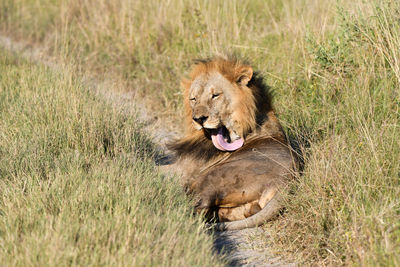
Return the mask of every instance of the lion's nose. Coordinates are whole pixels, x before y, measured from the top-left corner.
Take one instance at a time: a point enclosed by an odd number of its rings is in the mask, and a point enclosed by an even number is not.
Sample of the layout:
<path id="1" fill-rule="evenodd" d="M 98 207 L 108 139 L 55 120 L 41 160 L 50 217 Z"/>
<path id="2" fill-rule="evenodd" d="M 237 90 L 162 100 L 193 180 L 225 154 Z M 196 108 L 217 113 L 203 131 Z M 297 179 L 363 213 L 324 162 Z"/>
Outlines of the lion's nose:
<path id="1" fill-rule="evenodd" d="M 202 116 L 197 118 L 196 117 L 192 117 L 194 118 L 192 119 L 201 125 L 203 125 L 203 123 L 209 118 L 206 116 Z"/>

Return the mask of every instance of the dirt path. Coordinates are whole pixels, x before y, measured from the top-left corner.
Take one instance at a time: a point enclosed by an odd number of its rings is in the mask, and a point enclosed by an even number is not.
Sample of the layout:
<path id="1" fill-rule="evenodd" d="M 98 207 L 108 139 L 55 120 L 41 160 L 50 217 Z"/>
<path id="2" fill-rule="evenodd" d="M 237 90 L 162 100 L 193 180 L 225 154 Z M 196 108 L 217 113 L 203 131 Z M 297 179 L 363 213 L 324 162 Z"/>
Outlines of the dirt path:
<path id="1" fill-rule="evenodd" d="M 213 250 L 217 253 L 225 254 L 230 266 L 294 266 L 294 264 L 284 264 L 281 258 L 272 255 L 270 247 L 265 247 L 265 240 L 270 235 L 261 227 L 236 231 L 218 232 L 214 234 L 214 246 Z M 178 133 L 174 131 L 172 126 L 156 116 L 150 115 L 147 111 L 141 100 L 134 97 L 134 92 L 117 92 L 109 89 L 112 85 L 112 81 L 101 81 L 95 80 L 89 77 L 84 77 L 83 80 L 85 84 L 96 96 L 119 109 L 125 110 L 132 114 L 137 114 L 139 120 L 143 122 L 144 128 L 149 134 L 157 145 L 160 155 L 162 155 L 160 163 L 164 164 L 171 158 L 170 154 L 165 145 L 169 140 L 178 137 Z M 21 42 L 16 42 L 5 36 L 0 36 L 0 47 L 8 51 L 15 53 L 29 60 L 43 64 L 57 71 L 62 71 L 63 67 L 58 64 L 55 59 L 51 59 L 46 55 L 45 51 L 38 48 L 33 48 Z"/>

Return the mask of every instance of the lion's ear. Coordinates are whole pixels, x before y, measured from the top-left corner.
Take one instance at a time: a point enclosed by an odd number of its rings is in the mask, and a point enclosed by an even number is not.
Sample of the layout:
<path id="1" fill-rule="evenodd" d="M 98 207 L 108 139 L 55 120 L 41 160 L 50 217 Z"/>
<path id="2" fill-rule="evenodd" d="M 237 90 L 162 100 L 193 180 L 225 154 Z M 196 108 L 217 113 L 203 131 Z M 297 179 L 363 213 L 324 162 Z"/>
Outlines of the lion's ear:
<path id="1" fill-rule="evenodd" d="M 251 79 L 253 75 L 253 69 L 249 66 L 243 66 L 240 70 L 238 75 L 236 81 L 239 85 L 246 86 Z"/>

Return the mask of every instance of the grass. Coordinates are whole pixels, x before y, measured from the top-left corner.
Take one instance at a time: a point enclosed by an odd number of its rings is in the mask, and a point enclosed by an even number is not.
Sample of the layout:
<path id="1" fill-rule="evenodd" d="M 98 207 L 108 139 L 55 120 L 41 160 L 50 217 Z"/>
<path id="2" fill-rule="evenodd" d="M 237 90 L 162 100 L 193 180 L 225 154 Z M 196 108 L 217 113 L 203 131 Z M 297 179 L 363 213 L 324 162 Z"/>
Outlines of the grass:
<path id="1" fill-rule="evenodd" d="M 149 107 L 160 116 L 173 117 L 178 123 L 181 106 L 179 80 L 185 74 L 192 59 L 218 54 L 232 53 L 251 60 L 253 67 L 262 73 L 275 92 L 275 106 L 287 132 L 297 139 L 304 155 L 305 167 L 302 175 L 293 185 L 294 194 L 287 196 L 287 211 L 282 218 L 265 226 L 271 229 L 274 244 L 279 253 L 289 254 L 299 263 L 325 265 L 400 265 L 400 204 L 398 198 L 400 191 L 400 49 L 400 5 L 395 1 L 306 1 L 302 0 L 236 1 L 130 1 L 126 0 L 110 1 L 88 0 L 84 1 L 34 0 L 5 0 L 0 3 L 0 31 L 13 38 L 45 49 L 46 54 L 73 66 L 73 73 L 89 72 L 94 75 L 111 77 L 126 85 L 147 101 Z"/>
<path id="2" fill-rule="evenodd" d="M 190 204 L 175 181 L 158 173 L 153 163 L 153 145 L 141 130 L 141 124 L 135 120 L 134 114 L 127 114 L 109 106 L 93 96 L 68 69 L 58 74 L 43 66 L 35 65 L 0 51 L 0 139 L 0 262 L 10 266 L 81 265 L 188 266 L 221 265 L 222 261 L 211 253 L 212 243 L 211 237 L 204 232 L 203 223 L 191 215 Z"/>
<path id="3" fill-rule="evenodd" d="M 180 94 L 180 78 L 194 58 L 200 58 L 222 53 L 234 53 L 251 58 L 256 68 L 263 71 L 269 71 L 278 76 L 295 66 L 289 62 L 297 53 L 293 44 L 301 39 L 302 25 L 297 25 L 292 17 L 301 13 L 306 19 L 305 23 L 316 19 L 329 12 L 314 3 L 309 10 L 304 10 L 304 2 L 297 0 L 292 0 L 285 3 L 278 1 L 201 1 L 194 2 L 181 0 L 161 2 L 155 0 L 145 1 L 100 1 L 94 0 L 69 2 L 49 0 L 33 1 L 18 0 L 2 2 L 1 7 L 2 13 L 0 29 L 3 33 L 28 42 L 39 44 L 46 48 L 49 54 L 65 61 L 78 63 L 80 69 L 92 71 L 103 76 L 106 72 L 111 78 L 127 81 L 141 97 L 151 95 L 150 105 L 173 114 L 181 104 L 176 96 Z M 331 7 L 330 1 L 326 0 L 325 4 Z"/>

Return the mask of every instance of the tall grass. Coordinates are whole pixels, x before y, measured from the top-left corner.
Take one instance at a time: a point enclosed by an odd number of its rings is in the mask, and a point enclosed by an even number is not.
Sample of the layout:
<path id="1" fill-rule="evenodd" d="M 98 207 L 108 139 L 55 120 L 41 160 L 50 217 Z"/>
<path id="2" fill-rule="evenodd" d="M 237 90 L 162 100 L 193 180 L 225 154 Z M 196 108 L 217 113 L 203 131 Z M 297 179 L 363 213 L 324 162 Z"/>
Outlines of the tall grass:
<path id="1" fill-rule="evenodd" d="M 297 140 L 304 154 L 305 168 L 301 177 L 293 184 L 294 194 L 287 196 L 287 210 L 283 217 L 267 226 L 273 230 L 273 239 L 277 249 L 290 253 L 300 262 L 324 264 L 400 265 L 400 204 L 398 200 L 400 173 L 399 125 L 400 45 L 399 4 L 394 1 L 306 1 L 302 0 L 236 1 L 130 1 L 126 0 L 110 1 L 89 0 L 81 1 L 51 1 L 5 0 L 0 5 L 0 30 L 16 39 L 46 48 L 48 54 L 73 64 L 81 71 L 89 71 L 102 75 L 107 74 L 128 83 L 130 87 L 147 100 L 158 114 L 172 116 L 179 122 L 180 98 L 179 80 L 185 72 L 192 59 L 223 53 L 232 53 L 250 59 L 254 67 L 262 73 L 275 92 L 275 106 L 287 132 Z"/>
<path id="2" fill-rule="evenodd" d="M 400 4 L 392 2 L 366 3 L 351 12 L 337 7 L 338 26 L 323 39 L 317 41 L 317 37 L 312 34 L 306 36 L 309 57 L 310 75 L 297 78 L 292 87 L 294 98 L 297 99 L 293 112 L 302 114 L 300 121 L 298 116 L 287 119 L 293 130 L 301 136 L 308 135 L 309 147 L 304 150 L 306 154 L 304 175 L 300 177 L 295 188 L 296 194 L 288 197 L 288 211 L 281 225 L 275 225 L 279 244 L 290 245 L 292 251 L 300 251 L 299 257 L 308 261 L 316 260 L 324 264 L 352 264 L 393 266 L 400 264 L 400 202 L 398 197 L 400 192 L 400 125 L 399 71 L 398 64 L 400 58 L 399 19 Z"/>
<path id="3" fill-rule="evenodd" d="M 2 266 L 90 265 L 148 266 L 152 265 L 183 266 L 222 264 L 211 251 L 213 241 L 203 230 L 202 223 L 191 215 L 190 203 L 185 198 L 177 183 L 157 172 L 151 158 L 153 152 L 151 143 L 141 130 L 141 124 L 134 119 L 134 114 L 124 114 L 95 99 L 67 69 L 62 73 L 55 73 L 45 67 L 33 65 L 0 51 L 0 177 L 0 261 Z"/>
<path id="4" fill-rule="evenodd" d="M 150 105 L 174 110 L 181 104 L 176 95 L 180 93 L 179 80 L 193 59 L 217 54 L 234 53 L 251 58 L 257 69 L 270 71 L 280 76 L 297 65 L 289 62 L 291 58 L 298 57 L 296 42 L 301 41 L 305 25 L 323 15 L 324 21 L 322 27 L 315 25 L 315 31 L 324 30 L 332 19 L 328 18 L 329 8 L 332 4 L 327 0 L 322 4 L 300 0 L 280 1 L 187 1 L 183 0 L 165 1 L 132 1 L 128 0 L 108 1 L 98 0 L 66 1 L 40 0 L 42 1 L 2 0 L 1 31 L 16 38 L 47 47 L 49 53 L 70 62 L 78 62 L 84 71 L 94 70 L 101 74 L 106 73 L 114 78 L 119 77 L 129 81 L 136 92 L 142 96 L 151 95 Z M 300 17 L 305 19 L 301 22 L 295 21 Z"/>

